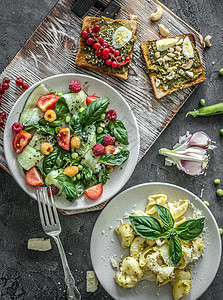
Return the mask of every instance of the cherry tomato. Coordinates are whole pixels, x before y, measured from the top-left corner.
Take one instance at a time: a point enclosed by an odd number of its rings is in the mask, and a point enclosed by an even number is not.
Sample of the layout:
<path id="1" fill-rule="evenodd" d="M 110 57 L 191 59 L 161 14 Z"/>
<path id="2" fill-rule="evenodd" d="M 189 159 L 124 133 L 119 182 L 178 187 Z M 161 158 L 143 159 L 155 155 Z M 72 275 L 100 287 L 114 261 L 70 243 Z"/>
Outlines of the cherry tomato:
<path id="1" fill-rule="evenodd" d="M 101 98 L 97 96 L 87 96 L 86 101 L 87 106 L 89 106 L 90 103 L 96 99 Z"/>
<path id="2" fill-rule="evenodd" d="M 40 174 L 35 167 L 33 167 L 29 169 L 26 173 L 25 178 L 27 183 L 32 186 L 40 186 L 44 184 L 43 180 L 42 179 Z"/>
<path id="3" fill-rule="evenodd" d="M 51 94 L 48 94 L 44 95 L 40 97 L 39 98 L 37 102 L 37 106 L 44 112 L 45 112 L 49 109 L 53 109 L 55 107 L 55 103 L 60 99 L 60 96 L 59 95 Z"/>
<path id="4" fill-rule="evenodd" d="M 29 133 L 23 130 L 22 130 L 16 134 L 13 140 L 13 147 L 18 154 L 22 152 L 23 150 L 27 145 L 30 141 L 32 137 L 32 134 Z"/>
<path id="5" fill-rule="evenodd" d="M 92 187 L 91 187 L 84 191 L 85 195 L 86 195 L 90 198 L 93 199 L 97 199 L 101 196 L 103 192 L 103 188 L 102 183 L 96 185 Z"/>
<path id="6" fill-rule="evenodd" d="M 70 131 L 69 127 L 64 127 L 66 128 L 61 128 L 57 133 L 57 141 L 60 147 L 66 150 L 69 150 L 70 148 Z"/>
<path id="7" fill-rule="evenodd" d="M 117 147 L 112 145 L 108 145 L 110 146 L 106 146 L 105 149 L 104 154 L 113 154 Z M 115 167 L 117 165 L 109 165 L 107 164 L 105 165 L 107 169 L 111 169 Z"/>

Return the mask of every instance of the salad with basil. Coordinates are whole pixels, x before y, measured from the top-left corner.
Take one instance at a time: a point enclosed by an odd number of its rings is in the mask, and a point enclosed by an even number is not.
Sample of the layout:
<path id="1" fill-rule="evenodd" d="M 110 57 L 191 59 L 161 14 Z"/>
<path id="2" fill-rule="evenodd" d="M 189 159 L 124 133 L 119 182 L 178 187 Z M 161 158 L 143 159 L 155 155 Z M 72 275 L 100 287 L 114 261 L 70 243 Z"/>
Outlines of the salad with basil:
<path id="1" fill-rule="evenodd" d="M 19 122 L 12 125 L 12 130 L 16 133 L 13 140 L 13 147 L 18 155 L 17 160 L 24 171 L 27 184 L 34 186 L 46 186 L 51 189 L 53 195 L 58 195 L 65 194 L 67 200 L 73 201 L 79 197 L 84 193 L 91 199 L 97 199 L 103 194 L 103 187 L 109 178 L 110 174 L 116 166 L 122 165 L 129 157 L 130 151 L 123 146 L 128 145 L 128 133 L 122 121 L 117 119 L 117 112 L 109 107 L 110 100 L 106 97 L 98 97 L 94 95 L 88 95 L 82 88 L 78 81 L 73 80 L 69 85 L 69 90 L 66 94 L 54 91 L 41 84 L 32 90 L 27 99 L 19 118 Z"/>

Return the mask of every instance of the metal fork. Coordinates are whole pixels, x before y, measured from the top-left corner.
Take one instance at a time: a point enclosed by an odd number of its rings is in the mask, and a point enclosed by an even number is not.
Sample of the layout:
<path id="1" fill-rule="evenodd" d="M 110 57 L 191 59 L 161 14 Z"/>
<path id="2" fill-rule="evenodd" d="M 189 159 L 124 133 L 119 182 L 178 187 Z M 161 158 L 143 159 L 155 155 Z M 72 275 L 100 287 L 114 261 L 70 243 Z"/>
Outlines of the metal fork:
<path id="1" fill-rule="evenodd" d="M 55 241 L 58 247 L 63 267 L 65 279 L 65 282 L 67 286 L 67 298 L 70 300 L 81 300 L 81 296 L 79 291 L 75 285 L 75 281 L 70 270 L 62 244 L 59 235 L 61 232 L 61 227 L 56 207 L 53 198 L 51 188 L 50 189 L 50 198 L 47 192 L 47 188 L 42 188 L 41 190 L 37 190 L 37 195 L 40 217 L 43 229 L 47 235 L 51 236 Z"/>

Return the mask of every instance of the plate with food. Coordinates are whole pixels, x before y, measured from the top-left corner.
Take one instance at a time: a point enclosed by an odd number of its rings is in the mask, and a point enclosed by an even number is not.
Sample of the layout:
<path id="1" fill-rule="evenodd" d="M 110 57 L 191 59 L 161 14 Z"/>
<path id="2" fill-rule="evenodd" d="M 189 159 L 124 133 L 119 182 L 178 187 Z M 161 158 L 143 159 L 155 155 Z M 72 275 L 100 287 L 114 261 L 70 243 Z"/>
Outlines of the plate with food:
<path id="1" fill-rule="evenodd" d="M 5 154 L 9 169 L 17 182 L 29 195 L 36 199 L 37 188 L 44 186 L 51 187 L 58 208 L 69 210 L 87 209 L 101 203 L 115 195 L 124 185 L 131 175 L 137 162 L 139 151 L 139 133 L 136 121 L 131 109 L 122 96 L 106 83 L 92 77 L 78 74 L 61 74 L 44 79 L 28 89 L 17 101 L 10 114 L 7 121 L 4 134 L 4 144 Z"/>
<path id="2" fill-rule="evenodd" d="M 101 284 L 110 295 L 115 299 L 131 300 L 136 299 L 142 300 L 149 299 L 177 300 L 181 298 L 194 300 L 199 298 L 209 286 L 216 275 L 221 260 L 221 240 L 217 224 L 211 212 L 201 200 L 192 193 L 180 187 L 166 183 L 145 183 L 131 188 L 116 196 L 104 209 L 95 223 L 91 239 L 91 258 L 95 272 Z"/>

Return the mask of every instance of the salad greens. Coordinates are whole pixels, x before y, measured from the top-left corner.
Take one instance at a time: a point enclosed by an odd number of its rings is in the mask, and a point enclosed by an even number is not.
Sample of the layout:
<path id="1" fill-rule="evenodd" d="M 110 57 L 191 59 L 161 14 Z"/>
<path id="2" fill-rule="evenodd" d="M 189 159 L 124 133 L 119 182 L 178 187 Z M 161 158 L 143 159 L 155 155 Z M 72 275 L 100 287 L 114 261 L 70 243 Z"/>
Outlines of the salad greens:
<path id="1" fill-rule="evenodd" d="M 202 233 L 204 225 L 204 218 L 194 219 L 189 220 L 182 223 L 175 227 L 174 228 L 175 223 L 173 218 L 169 210 L 163 206 L 156 204 L 155 206 L 161 222 L 163 226 L 161 226 L 160 222 L 156 218 L 149 216 L 130 216 L 129 218 L 132 225 L 137 234 L 145 238 L 150 239 L 165 238 L 169 240 L 169 255 L 172 262 L 175 268 L 177 267 L 181 259 L 182 255 L 182 246 L 180 240 L 189 241 L 194 239 Z"/>

